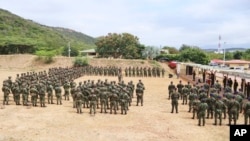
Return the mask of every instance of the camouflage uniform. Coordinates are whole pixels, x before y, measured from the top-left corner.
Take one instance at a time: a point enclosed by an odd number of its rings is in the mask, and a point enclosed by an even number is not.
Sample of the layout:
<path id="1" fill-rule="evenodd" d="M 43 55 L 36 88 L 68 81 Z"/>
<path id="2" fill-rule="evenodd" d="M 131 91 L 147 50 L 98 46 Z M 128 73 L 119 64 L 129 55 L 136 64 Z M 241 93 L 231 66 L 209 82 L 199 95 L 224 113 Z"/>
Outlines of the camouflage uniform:
<path id="1" fill-rule="evenodd" d="M 8 105 L 9 97 L 9 95 L 11 92 L 10 88 L 8 86 L 4 86 L 3 85 L 2 90 L 4 94 L 3 106 L 4 105 Z"/>
<path id="2" fill-rule="evenodd" d="M 198 107 L 200 103 L 200 100 L 199 100 L 197 95 L 193 97 L 195 97 L 195 98 L 192 103 L 193 112 L 193 116 L 192 119 L 195 119 L 195 115 L 197 115 L 197 117 L 198 117 L 197 113 L 198 115 Z"/>
<path id="3" fill-rule="evenodd" d="M 198 106 L 198 125 L 201 126 L 201 119 L 202 121 L 203 126 L 205 126 L 205 119 L 206 111 L 208 107 L 208 106 L 204 99 L 202 99 L 200 104 Z"/>
<path id="4" fill-rule="evenodd" d="M 215 121 L 214 125 L 217 125 L 217 119 L 219 119 L 219 125 L 223 124 L 222 123 L 222 115 L 223 109 L 225 105 L 221 99 L 221 97 L 219 97 L 216 99 L 215 106 L 215 112 L 214 110 L 215 114 Z"/>
<path id="5" fill-rule="evenodd" d="M 168 99 L 170 99 L 171 95 L 173 92 L 175 88 L 175 86 L 171 80 L 170 86 L 169 84 L 168 89 L 169 95 Z"/>
<path id="6" fill-rule="evenodd" d="M 74 94 L 74 98 L 76 102 L 76 105 L 77 113 L 82 113 L 82 102 L 83 96 L 80 89 L 77 89 L 76 93 Z"/>
<path id="7" fill-rule="evenodd" d="M 231 125 L 231 121 L 233 120 L 234 121 L 234 125 L 236 125 L 236 122 L 238 118 L 237 116 L 239 111 L 240 105 L 238 101 L 234 99 L 236 98 L 233 96 L 232 98 L 228 103 L 228 107 L 229 121 L 229 125 Z"/>
<path id="8" fill-rule="evenodd" d="M 244 110 L 244 121 L 245 125 L 246 125 L 250 124 L 250 97 L 249 97 L 247 102 L 245 103 Z"/>
<path id="9" fill-rule="evenodd" d="M 60 86 L 59 85 L 58 83 L 55 88 L 55 93 L 57 100 L 57 106 L 58 104 L 62 105 L 62 90 Z"/>
<path id="10" fill-rule="evenodd" d="M 172 109 L 171 113 L 175 112 L 174 111 L 175 108 L 176 112 L 177 114 L 178 112 L 178 100 L 180 96 L 180 95 L 176 90 L 175 88 L 171 95 L 171 101 Z"/>
<path id="11" fill-rule="evenodd" d="M 64 89 L 64 94 L 65 100 L 68 100 L 69 101 L 70 85 L 70 83 L 68 82 L 66 82 L 63 87 Z"/>
<path id="12" fill-rule="evenodd" d="M 116 93 L 114 91 L 113 93 L 110 97 L 110 114 L 112 114 L 113 109 L 115 114 L 116 114 L 117 107 L 116 109 L 117 105 L 118 97 Z"/>
<path id="13" fill-rule="evenodd" d="M 33 85 L 32 85 L 30 90 L 31 100 L 33 106 L 37 106 L 37 98 L 38 92 L 35 86 Z"/>
<path id="14" fill-rule="evenodd" d="M 49 85 L 48 83 L 47 90 L 48 104 L 54 104 L 53 101 L 53 87 L 50 83 Z"/>
<path id="15" fill-rule="evenodd" d="M 91 93 L 89 97 L 90 105 L 90 114 L 93 114 L 93 111 L 95 115 L 96 111 L 96 106 L 98 98 L 97 97 L 94 90 L 92 88 Z"/>

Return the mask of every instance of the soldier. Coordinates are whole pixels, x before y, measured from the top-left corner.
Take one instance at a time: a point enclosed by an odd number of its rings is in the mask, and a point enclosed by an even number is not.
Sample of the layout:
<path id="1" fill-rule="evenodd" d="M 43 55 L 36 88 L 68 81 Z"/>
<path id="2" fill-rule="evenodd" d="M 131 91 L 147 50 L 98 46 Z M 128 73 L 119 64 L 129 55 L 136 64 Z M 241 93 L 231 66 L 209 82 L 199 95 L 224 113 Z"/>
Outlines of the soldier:
<path id="1" fill-rule="evenodd" d="M 214 125 L 217 125 L 217 119 L 219 119 L 219 125 L 223 124 L 222 123 L 222 113 L 225 106 L 225 105 L 221 99 L 221 96 L 218 96 L 215 103 L 215 121 Z"/>
<path id="2" fill-rule="evenodd" d="M 121 113 L 122 115 L 124 111 L 124 114 L 127 114 L 128 106 L 129 97 L 127 93 L 128 93 L 125 88 L 122 88 L 122 92 L 123 91 L 121 95 L 122 95 L 120 102 L 121 100 Z"/>
<path id="3" fill-rule="evenodd" d="M 206 103 L 208 104 L 207 115 L 207 120 L 210 116 L 211 113 L 211 119 L 213 119 L 214 108 L 215 98 L 214 100 L 214 95 L 212 94 L 209 95 L 211 96 L 206 99 Z"/>
<path id="4" fill-rule="evenodd" d="M 117 114 L 117 111 L 116 113 L 117 109 L 117 107 L 116 109 L 117 105 L 118 97 L 116 93 L 115 94 L 115 90 L 113 90 L 113 94 L 111 94 L 110 99 L 110 114 L 112 114 L 113 109 L 114 111 L 114 113 Z"/>
<path id="5" fill-rule="evenodd" d="M 91 89 L 91 94 L 89 95 L 90 107 L 90 114 L 93 114 L 93 110 L 95 115 L 96 111 L 96 106 L 98 98 L 97 97 L 95 93 L 94 89 Z"/>
<path id="6" fill-rule="evenodd" d="M 21 105 L 20 102 L 20 95 L 21 91 L 19 86 L 17 82 L 15 82 L 13 88 L 12 93 L 13 91 L 14 98 L 16 105 Z"/>
<path id="7" fill-rule="evenodd" d="M 178 112 L 178 102 L 180 95 L 176 90 L 176 88 L 174 88 L 174 90 L 171 95 L 171 101 L 172 109 L 171 113 L 175 112 L 174 111 L 175 108 L 176 112 L 177 114 Z"/>
<path id="8" fill-rule="evenodd" d="M 89 107 L 89 101 L 90 89 L 87 88 L 87 86 L 83 89 L 82 93 L 83 91 L 83 108 L 87 107 L 88 109 Z"/>
<path id="9" fill-rule="evenodd" d="M 200 99 L 199 101 L 197 94 L 196 96 L 195 94 L 194 99 L 192 103 L 193 112 L 193 116 L 192 119 L 195 119 L 195 115 L 197 115 L 197 117 L 198 117 L 197 113 L 198 115 L 198 107 L 200 103 Z"/>
<path id="10" fill-rule="evenodd" d="M 163 67 L 161 71 L 162 73 L 162 77 L 166 76 L 165 75 L 165 69 Z"/>
<path id="11" fill-rule="evenodd" d="M 137 87 L 136 90 L 137 102 L 136 106 L 138 106 L 139 101 L 140 102 L 142 107 L 143 105 L 143 88 L 141 87 Z"/>
<path id="12" fill-rule="evenodd" d="M 122 78 L 122 73 L 120 71 L 118 74 L 118 82 L 121 82 L 123 77 Z"/>
<path id="13" fill-rule="evenodd" d="M 23 105 L 26 106 L 28 105 L 28 97 L 29 93 L 28 86 L 26 83 L 22 83 L 21 92 L 22 93 Z"/>
<path id="14" fill-rule="evenodd" d="M 214 83 L 214 88 L 220 93 L 222 88 L 221 85 L 217 79 L 215 85 Z"/>
<path id="15" fill-rule="evenodd" d="M 36 85 L 31 85 L 30 92 L 31 98 L 32 106 L 37 106 L 37 98 L 38 92 L 35 86 Z"/>
<path id="16" fill-rule="evenodd" d="M 175 88 L 175 86 L 171 80 L 170 86 L 169 84 L 168 88 L 169 94 L 169 98 L 167 99 L 170 99 L 170 97 L 173 92 Z"/>
<path id="17" fill-rule="evenodd" d="M 187 85 L 185 85 L 185 86 L 182 90 L 182 98 L 183 100 L 182 105 L 187 104 L 187 100 L 190 93 L 190 92 Z M 194 94 L 194 93 L 193 92 L 193 94 Z M 191 108 L 191 107 L 190 106 L 190 108 Z"/>
<path id="18" fill-rule="evenodd" d="M 57 99 L 57 106 L 58 104 L 62 105 L 62 100 L 61 102 L 62 98 L 62 94 L 61 96 L 62 91 L 61 86 L 60 88 L 59 84 L 56 84 L 55 90 L 55 94 Z"/>
<path id="19" fill-rule="evenodd" d="M 178 93 L 180 93 L 180 99 L 184 98 L 183 97 L 182 88 L 183 90 L 184 85 L 183 85 L 181 80 L 180 79 L 179 84 L 177 84 Z"/>
<path id="20" fill-rule="evenodd" d="M 39 94 L 40 102 L 40 106 L 42 107 L 46 107 L 45 104 L 45 98 L 46 90 L 45 86 L 41 81 L 39 85 L 40 85 Z"/>
<path id="21" fill-rule="evenodd" d="M 101 110 L 101 114 L 104 110 L 105 113 L 107 113 L 107 105 L 108 97 L 108 93 L 106 88 L 102 89 L 101 88 L 100 98 Z"/>
<path id="22" fill-rule="evenodd" d="M 248 123 L 250 124 L 250 97 L 248 97 L 248 100 L 245 105 L 243 111 L 244 109 L 244 121 L 245 125 L 248 125 Z M 248 121 L 249 121 L 249 122 L 248 122 Z"/>
<path id="23" fill-rule="evenodd" d="M 68 100 L 69 102 L 69 97 L 70 87 L 70 83 L 68 82 L 66 82 L 63 87 L 64 89 L 64 94 L 65 100 Z"/>
<path id="24" fill-rule="evenodd" d="M 232 96 L 232 98 L 228 103 L 228 109 L 229 121 L 229 125 L 231 125 L 231 121 L 233 120 L 234 121 L 234 125 L 236 125 L 236 122 L 238 118 L 237 116 L 239 111 L 240 106 L 239 102 L 235 99 L 235 96 Z"/>
<path id="25" fill-rule="evenodd" d="M 53 101 L 53 88 L 52 84 L 49 83 L 47 87 L 47 94 L 48 100 L 48 104 L 54 104 Z"/>
<path id="26" fill-rule="evenodd" d="M 77 88 L 75 95 L 74 93 L 74 98 L 76 102 L 76 105 L 77 113 L 80 113 L 78 114 L 82 113 L 82 102 L 83 96 L 81 92 L 81 89 L 79 88 Z"/>
<path id="27" fill-rule="evenodd" d="M 202 125 L 205 126 L 205 119 L 206 111 L 208 107 L 208 106 L 205 99 L 202 99 L 200 104 L 198 106 L 198 126 L 201 126 L 201 119 L 202 121 Z"/>
<path id="28" fill-rule="evenodd" d="M 11 91 L 10 88 L 6 85 L 8 84 L 4 84 L 3 88 L 2 86 L 2 91 L 4 94 L 3 106 L 4 105 L 8 105 L 9 99 L 9 95 Z"/>

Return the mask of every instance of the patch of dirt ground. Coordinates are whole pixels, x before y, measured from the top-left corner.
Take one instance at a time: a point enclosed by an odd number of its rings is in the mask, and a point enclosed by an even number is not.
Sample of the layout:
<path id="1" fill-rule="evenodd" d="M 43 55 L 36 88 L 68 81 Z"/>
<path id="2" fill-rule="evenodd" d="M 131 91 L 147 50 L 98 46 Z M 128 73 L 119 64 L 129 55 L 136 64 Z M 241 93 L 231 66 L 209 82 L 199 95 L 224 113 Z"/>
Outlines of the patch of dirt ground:
<path id="1" fill-rule="evenodd" d="M 28 108 L 24 106 L 16 106 L 13 100 L 12 93 L 10 99 L 10 105 L 2 107 L 3 93 L 0 91 L 0 100 L 1 104 L 0 115 L 0 141 L 84 141 L 82 140 L 94 141 L 164 141 L 168 140 L 173 141 L 210 141 L 214 140 L 219 141 L 229 141 L 229 126 L 225 125 L 228 123 L 228 119 L 223 120 L 222 126 L 213 126 L 214 120 L 212 119 L 206 119 L 206 126 L 197 126 L 199 120 L 195 119 L 191 119 L 192 114 L 188 112 L 188 105 L 181 105 L 181 100 L 179 100 L 179 113 L 170 113 L 171 109 L 171 101 L 167 99 L 168 95 L 168 91 L 167 88 L 172 80 L 176 85 L 180 79 L 175 78 L 168 78 L 167 75 L 163 78 L 150 78 L 128 77 L 123 78 L 126 83 L 131 80 L 136 84 L 140 78 L 146 87 L 144 98 L 144 106 L 136 106 L 136 98 L 134 98 L 127 115 L 121 115 L 119 110 L 117 115 L 113 114 L 104 114 L 100 113 L 100 109 L 97 109 L 97 114 L 93 116 L 89 114 L 89 109 L 85 108 L 83 110 L 83 114 L 77 114 L 75 109 L 72 108 L 72 98 L 68 101 L 63 101 L 63 105 L 49 104 L 46 103 L 47 108 L 35 107 Z M 2 81 L 9 76 L 15 78 L 16 74 L 28 71 L 31 68 L 25 67 L 19 69 L 9 69 L 5 68 L 0 70 L 0 84 L 2 87 Z M 105 80 L 105 79 L 118 81 L 117 77 L 84 76 L 75 80 L 77 83 L 88 79 L 97 81 L 97 79 Z M 238 121 L 239 125 L 243 123 L 243 115 L 241 114 Z M 165 63 L 160 65 L 167 69 Z M 31 64 L 25 64 L 28 66 Z M 185 84 L 187 83 L 183 80 Z"/>

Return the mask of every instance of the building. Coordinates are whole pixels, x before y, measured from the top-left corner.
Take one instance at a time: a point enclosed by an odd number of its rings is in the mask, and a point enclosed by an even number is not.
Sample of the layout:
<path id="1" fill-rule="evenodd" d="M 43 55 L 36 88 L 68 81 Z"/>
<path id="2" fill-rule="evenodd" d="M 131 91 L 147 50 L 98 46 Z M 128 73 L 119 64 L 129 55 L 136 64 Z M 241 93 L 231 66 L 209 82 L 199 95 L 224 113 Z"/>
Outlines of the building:
<path id="1" fill-rule="evenodd" d="M 86 50 L 80 51 L 80 54 L 88 57 L 97 57 L 98 55 L 98 53 L 94 50 L 96 49 L 90 49 Z"/>
<path id="2" fill-rule="evenodd" d="M 223 60 L 215 59 L 210 61 L 212 62 L 210 63 L 216 64 L 220 66 L 223 66 L 224 65 L 230 68 L 231 69 L 238 69 L 236 68 L 241 69 L 249 69 L 250 65 L 250 61 L 242 60 L 229 60 L 225 61 Z"/>

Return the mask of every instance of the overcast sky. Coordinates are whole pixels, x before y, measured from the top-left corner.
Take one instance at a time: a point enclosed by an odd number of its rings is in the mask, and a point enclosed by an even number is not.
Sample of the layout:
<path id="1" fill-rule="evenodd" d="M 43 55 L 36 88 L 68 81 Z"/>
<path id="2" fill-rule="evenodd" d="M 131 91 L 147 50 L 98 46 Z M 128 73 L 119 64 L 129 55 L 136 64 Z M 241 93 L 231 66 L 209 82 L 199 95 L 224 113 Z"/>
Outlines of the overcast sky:
<path id="1" fill-rule="evenodd" d="M 147 46 L 155 46 L 159 47 L 166 46 L 172 46 L 178 48 L 183 44 L 198 46 L 202 48 L 217 48 L 219 43 L 219 35 L 221 35 L 221 48 L 226 47 L 243 47 L 250 48 L 250 0 L 0 0 L 0 8 L 7 10 L 26 19 L 29 19 L 44 25 L 69 28 L 81 32 L 90 36 L 95 37 L 106 35 L 109 33 L 120 33 L 127 32 L 139 37 L 139 42 Z"/>

